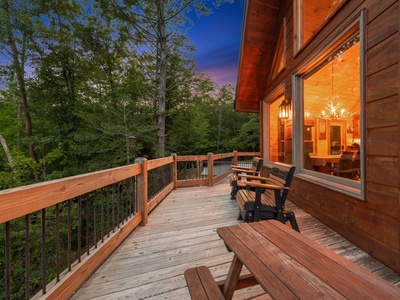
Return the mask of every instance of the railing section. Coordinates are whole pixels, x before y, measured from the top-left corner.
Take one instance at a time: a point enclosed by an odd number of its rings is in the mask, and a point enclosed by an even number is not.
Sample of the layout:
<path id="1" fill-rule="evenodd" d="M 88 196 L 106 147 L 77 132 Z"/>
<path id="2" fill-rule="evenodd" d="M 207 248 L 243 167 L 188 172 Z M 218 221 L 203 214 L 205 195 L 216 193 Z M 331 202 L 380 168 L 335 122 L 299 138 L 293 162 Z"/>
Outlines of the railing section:
<path id="1" fill-rule="evenodd" d="M 207 185 L 211 186 L 229 174 L 231 165 L 251 161 L 257 153 L 240 153 L 235 151 L 226 154 L 191 156 L 174 156 L 148 161 L 142 158 L 137 159 L 133 165 L 12 189 L 0 191 L 0 243 L 5 246 L 0 248 L 0 266 L 4 271 L 0 276 L 0 299 L 21 299 L 58 298 L 67 299 L 97 268 L 139 224 L 146 225 L 149 212 L 157 206 L 172 189 L 183 186 Z"/>

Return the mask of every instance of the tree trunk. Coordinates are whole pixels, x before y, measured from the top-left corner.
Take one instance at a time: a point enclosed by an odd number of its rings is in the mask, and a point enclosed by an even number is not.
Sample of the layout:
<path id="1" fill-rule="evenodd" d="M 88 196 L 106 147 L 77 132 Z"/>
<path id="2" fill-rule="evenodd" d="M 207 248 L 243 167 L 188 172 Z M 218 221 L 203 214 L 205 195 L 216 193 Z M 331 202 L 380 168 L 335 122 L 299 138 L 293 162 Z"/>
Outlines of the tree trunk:
<path id="1" fill-rule="evenodd" d="M 9 149 L 5 139 L 4 138 L 0 132 L 0 141 L 2 145 L 6 156 L 11 169 L 13 169 L 12 166 L 12 157 Z"/>
<path id="2" fill-rule="evenodd" d="M 219 153 L 220 142 L 221 136 L 222 120 L 222 105 L 220 102 L 218 109 L 218 125 L 217 142 L 217 153 Z"/>
<path id="3" fill-rule="evenodd" d="M 17 78 L 20 101 L 25 117 L 25 127 L 27 139 L 27 144 L 29 151 L 30 156 L 36 163 L 38 160 L 34 145 L 32 140 L 33 136 L 32 131 L 32 124 L 28 104 L 24 73 L 25 55 L 26 37 L 23 32 L 22 45 L 23 53 L 20 53 L 17 47 L 12 31 L 12 27 L 9 9 L 9 4 L 7 0 L 3 2 L 4 4 L 4 8 L 6 15 L 6 29 L 8 37 L 8 43 L 12 51 L 12 55 L 13 69 Z M 36 182 L 40 182 L 40 177 L 36 170 L 34 174 Z"/>
<path id="4" fill-rule="evenodd" d="M 158 145 L 159 151 L 158 155 L 163 158 L 165 154 L 165 148 L 166 134 L 165 130 L 166 114 L 166 88 L 167 66 L 167 44 L 165 16 L 165 6 L 163 0 L 158 0 L 157 3 L 158 20 L 157 37 L 157 46 L 158 58 L 156 67 L 158 88 L 157 87 L 158 109 Z"/>

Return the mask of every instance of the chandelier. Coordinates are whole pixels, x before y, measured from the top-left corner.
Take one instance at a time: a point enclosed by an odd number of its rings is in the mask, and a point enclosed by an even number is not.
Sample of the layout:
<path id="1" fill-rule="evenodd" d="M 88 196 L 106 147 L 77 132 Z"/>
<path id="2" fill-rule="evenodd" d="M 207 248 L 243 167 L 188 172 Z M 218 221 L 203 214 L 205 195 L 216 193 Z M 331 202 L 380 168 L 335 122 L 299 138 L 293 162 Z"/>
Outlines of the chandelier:
<path id="1" fill-rule="evenodd" d="M 332 99 L 325 107 L 325 111 L 323 109 L 317 117 L 321 119 L 328 120 L 333 120 L 344 119 L 352 116 L 356 113 L 354 112 L 348 111 L 343 108 L 343 103 L 339 100 L 336 105 L 334 104 Z"/>

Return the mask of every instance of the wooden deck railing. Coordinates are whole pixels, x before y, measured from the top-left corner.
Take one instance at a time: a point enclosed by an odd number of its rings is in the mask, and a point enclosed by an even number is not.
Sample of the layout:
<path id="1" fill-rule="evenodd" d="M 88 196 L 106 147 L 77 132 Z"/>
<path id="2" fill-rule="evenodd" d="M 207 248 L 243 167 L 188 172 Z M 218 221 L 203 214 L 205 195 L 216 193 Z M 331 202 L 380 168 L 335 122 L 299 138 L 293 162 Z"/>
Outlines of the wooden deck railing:
<path id="1" fill-rule="evenodd" d="M 170 191 L 179 187 L 202 185 L 211 186 L 229 174 L 231 164 L 245 164 L 260 153 L 240 153 L 235 151 L 231 153 L 213 155 L 185 156 L 173 155 L 165 158 L 150 160 L 140 158 L 132 165 L 11 189 L 0 191 L 0 241 L 4 248 L 0 246 L 0 253 L 4 258 L 0 260 L 0 268 L 6 271 L 0 282 L 0 299 L 53 299 L 57 298 L 66 299 L 79 287 L 138 225 L 146 226 L 149 212 L 155 208 Z"/>

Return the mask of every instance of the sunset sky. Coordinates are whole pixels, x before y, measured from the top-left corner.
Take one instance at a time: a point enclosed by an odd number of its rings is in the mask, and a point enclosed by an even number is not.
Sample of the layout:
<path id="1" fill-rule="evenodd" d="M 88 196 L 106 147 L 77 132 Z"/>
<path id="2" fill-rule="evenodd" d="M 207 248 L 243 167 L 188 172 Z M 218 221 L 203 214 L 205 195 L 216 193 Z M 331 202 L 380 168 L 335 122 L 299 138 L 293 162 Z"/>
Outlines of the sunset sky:
<path id="1" fill-rule="evenodd" d="M 235 0 L 233 4 L 225 3 L 211 15 L 197 19 L 193 18 L 195 23 L 194 28 L 189 31 L 189 36 L 194 42 L 197 50 L 195 54 L 195 58 L 198 64 L 198 67 L 214 79 L 218 84 L 231 83 L 236 85 L 237 71 L 241 36 L 244 5 L 245 0 Z"/>

